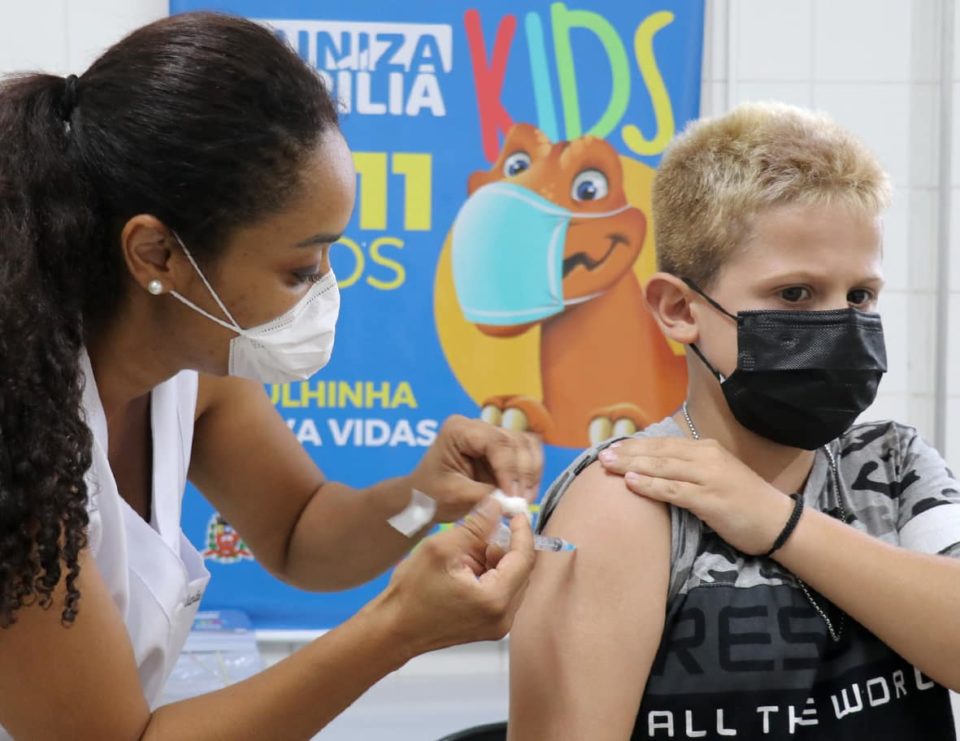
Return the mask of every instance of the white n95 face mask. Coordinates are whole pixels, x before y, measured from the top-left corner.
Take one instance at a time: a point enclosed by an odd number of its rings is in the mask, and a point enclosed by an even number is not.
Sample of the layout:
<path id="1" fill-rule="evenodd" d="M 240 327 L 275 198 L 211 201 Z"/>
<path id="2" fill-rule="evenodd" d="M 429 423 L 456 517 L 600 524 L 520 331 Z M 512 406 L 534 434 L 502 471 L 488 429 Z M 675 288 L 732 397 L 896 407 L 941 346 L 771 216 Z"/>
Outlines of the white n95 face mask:
<path id="1" fill-rule="evenodd" d="M 332 269 L 313 285 L 298 303 L 276 319 L 252 328 L 244 329 L 240 327 L 212 287 L 179 236 L 174 235 L 206 287 L 230 323 L 212 315 L 174 290 L 170 294 L 200 314 L 228 329 L 237 333 L 230 343 L 228 374 L 265 383 L 286 383 L 308 379 L 328 363 L 333 349 L 340 302 L 338 284 Z"/>

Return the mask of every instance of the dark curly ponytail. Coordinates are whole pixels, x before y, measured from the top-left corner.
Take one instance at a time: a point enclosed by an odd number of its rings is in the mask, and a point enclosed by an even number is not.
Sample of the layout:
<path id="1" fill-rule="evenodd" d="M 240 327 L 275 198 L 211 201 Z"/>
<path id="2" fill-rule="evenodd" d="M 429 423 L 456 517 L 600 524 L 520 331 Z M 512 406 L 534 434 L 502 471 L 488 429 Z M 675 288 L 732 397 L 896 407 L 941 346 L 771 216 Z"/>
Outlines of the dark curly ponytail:
<path id="1" fill-rule="evenodd" d="M 83 478 L 90 465 L 92 438 L 80 408 L 84 383 L 78 360 L 85 340 L 115 318 L 130 284 L 119 248 L 119 233 L 129 217 L 151 213 L 185 238 L 202 259 L 214 257 L 233 229 L 253 222 L 280 208 L 298 186 L 299 166 L 325 130 L 337 125 L 336 109 L 318 76 L 268 30 L 250 21 L 223 15 L 199 13 L 173 16 L 140 29 L 111 48 L 77 80 L 39 74 L 9 77 L 0 84 L 0 627 L 13 623 L 17 609 L 34 602 L 50 607 L 54 588 L 63 580 L 67 594 L 61 617 L 69 624 L 78 612 L 78 557 L 86 542 L 88 492 Z"/>

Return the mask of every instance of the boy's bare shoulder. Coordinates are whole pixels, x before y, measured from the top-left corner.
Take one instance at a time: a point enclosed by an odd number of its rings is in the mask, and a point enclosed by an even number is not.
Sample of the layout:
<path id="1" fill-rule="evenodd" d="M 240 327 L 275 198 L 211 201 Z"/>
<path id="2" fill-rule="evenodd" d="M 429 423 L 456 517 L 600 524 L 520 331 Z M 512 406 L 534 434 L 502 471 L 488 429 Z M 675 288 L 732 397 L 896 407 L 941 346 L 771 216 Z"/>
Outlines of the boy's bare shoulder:
<path id="1" fill-rule="evenodd" d="M 622 477 L 608 473 L 599 462 L 594 461 L 581 471 L 569 486 L 544 529 L 544 533 L 562 537 L 578 546 L 578 557 L 609 553 L 638 552 L 663 539 L 669 544 L 670 518 L 668 508 L 662 503 L 639 496 L 628 489 Z"/>
<path id="2" fill-rule="evenodd" d="M 542 502 L 538 530 L 544 531 L 555 512 L 572 491 L 579 491 L 585 487 L 590 490 L 599 491 L 606 497 L 616 493 L 633 496 L 626 488 L 621 477 L 613 476 L 602 476 L 603 472 L 597 462 L 598 454 L 618 439 L 614 438 L 581 453 L 559 476 L 552 484 Z M 674 437 L 682 434 L 674 421 L 668 417 L 663 420 L 650 426 L 634 435 L 634 437 Z M 590 495 L 574 493 L 574 497 L 579 498 Z"/>

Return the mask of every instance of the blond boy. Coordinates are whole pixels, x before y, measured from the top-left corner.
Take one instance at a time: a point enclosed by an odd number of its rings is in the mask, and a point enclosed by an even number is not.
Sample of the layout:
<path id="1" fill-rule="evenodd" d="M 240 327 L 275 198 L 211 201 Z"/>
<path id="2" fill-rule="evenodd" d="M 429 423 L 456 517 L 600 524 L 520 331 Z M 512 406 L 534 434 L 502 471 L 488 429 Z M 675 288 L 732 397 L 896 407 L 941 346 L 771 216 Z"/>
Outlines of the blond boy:
<path id="1" fill-rule="evenodd" d="M 666 336 L 687 346 L 689 381 L 686 403 L 675 414 L 624 441 L 585 452 L 547 493 L 540 528 L 579 544 L 575 557 L 541 557 L 512 634 L 510 740 L 622 740 L 626 738 L 955 739 L 947 687 L 960 688 L 960 487 L 940 456 L 909 427 L 893 422 L 852 424 L 872 401 L 887 363 L 877 305 L 882 285 L 882 213 L 889 201 L 889 183 L 878 162 L 858 141 L 827 118 L 783 104 L 753 104 L 693 125 L 673 143 L 663 158 L 653 192 L 659 271 L 646 285 L 647 300 Z"/>

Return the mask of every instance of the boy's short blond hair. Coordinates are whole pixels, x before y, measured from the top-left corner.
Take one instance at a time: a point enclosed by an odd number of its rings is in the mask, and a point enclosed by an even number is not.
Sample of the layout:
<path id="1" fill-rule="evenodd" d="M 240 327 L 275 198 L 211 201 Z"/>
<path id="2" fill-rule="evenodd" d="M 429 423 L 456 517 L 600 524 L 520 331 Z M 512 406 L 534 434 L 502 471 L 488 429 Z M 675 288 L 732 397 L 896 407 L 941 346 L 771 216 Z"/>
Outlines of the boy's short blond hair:
<path id="1" fill-rule="evenodd" d="M 709 286 L 730 254 L 749 239 L 753 215 L 778 205 L 821 205 L 843 203 L 877 215 L 887 207 L 890 197 L 889 179 L 876 158 L 860 141 L 825 115 L 782 103 L 748 103 L 718 117 L 696 121 L 672 142 L 663 156 L 653 187 L 653 217 L 659 270 L 692 280 L 703 286 Z"/>

